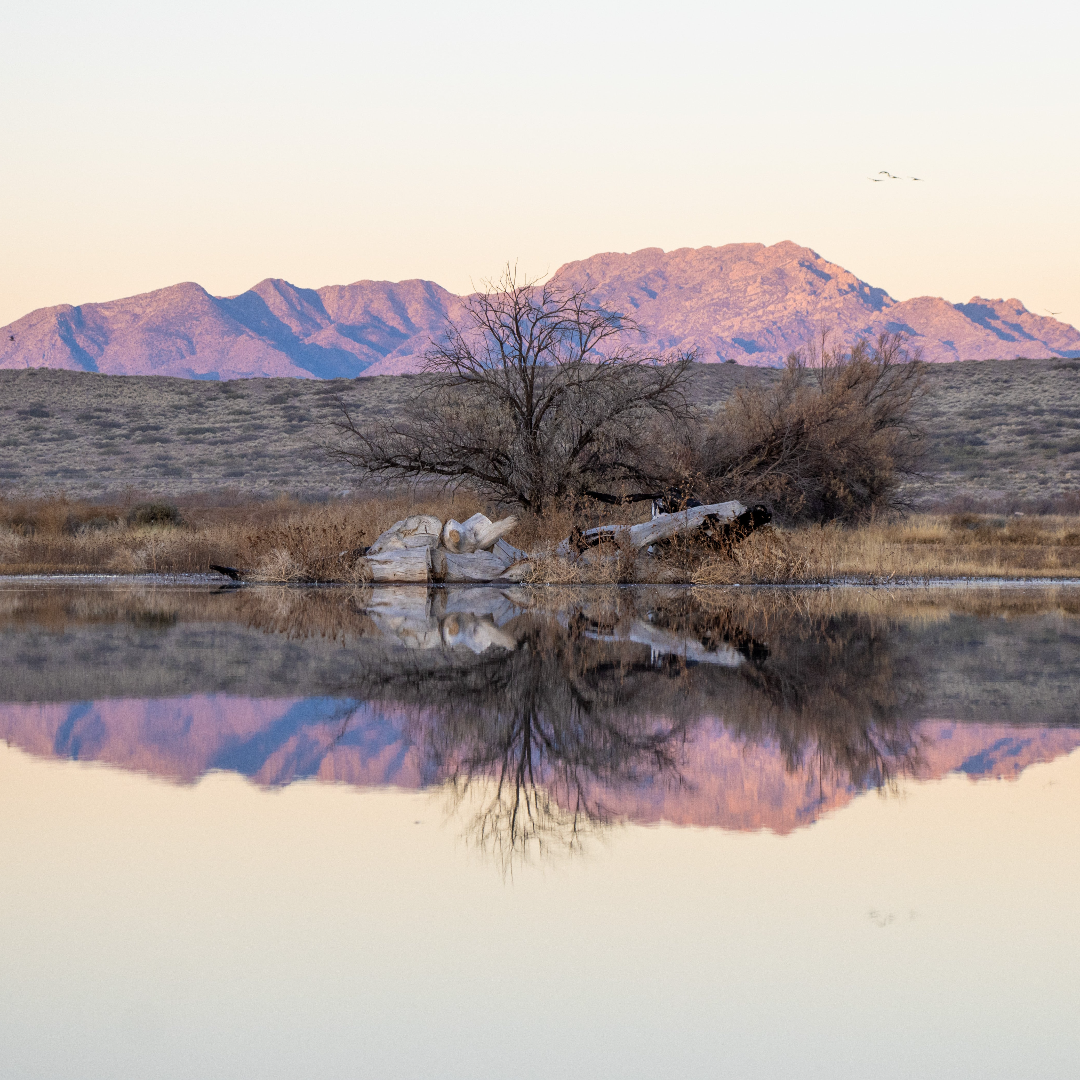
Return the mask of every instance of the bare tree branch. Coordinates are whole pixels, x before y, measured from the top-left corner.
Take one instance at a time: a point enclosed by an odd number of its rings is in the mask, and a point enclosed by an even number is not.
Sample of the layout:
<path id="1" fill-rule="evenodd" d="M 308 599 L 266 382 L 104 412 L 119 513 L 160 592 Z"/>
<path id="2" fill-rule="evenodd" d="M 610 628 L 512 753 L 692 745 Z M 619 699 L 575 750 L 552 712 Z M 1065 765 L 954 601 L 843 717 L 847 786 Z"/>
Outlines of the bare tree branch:
<path id="1" fill-rule="evenodd" d="M 371 475 L 391 479 L 432 477 L 467 483 L 485 494 L 540 512 L 551 500 L 581 496 L 587 489 L 630 481 L 656 482 L 651 442 L 658 422 L 679 429 L 691 412 L 684 390 L 693 354 L 666 354 L 634 348 L 626 339 L 640 332 L 632 320 L 601 308 L 589 289 L 519 279 L 509 265 L 501 279 L 466 300 L 464 313 L 425 354 L 425 381 L 399 419 L 364 429 L 345 408 L 338 429 L 347 439 L 334 453 Z"/>

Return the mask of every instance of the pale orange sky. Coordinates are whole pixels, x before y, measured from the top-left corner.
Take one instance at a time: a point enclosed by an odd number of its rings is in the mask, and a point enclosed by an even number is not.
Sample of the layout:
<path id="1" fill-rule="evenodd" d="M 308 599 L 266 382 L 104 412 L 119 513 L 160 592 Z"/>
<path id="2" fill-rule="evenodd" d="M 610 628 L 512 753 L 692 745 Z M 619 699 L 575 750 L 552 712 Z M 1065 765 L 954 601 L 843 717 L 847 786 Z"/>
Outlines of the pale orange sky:
<path id="1" fill-rule="evenodd" d="M 847 4 L 503 4 L 196 3 L 174 6 L 121 3 L 42 5 L 13 0 L 0 17 L 6 59 L 0 71 L 0 325 L 39 306 L 105 300 L 192 279 L 218 294 L 236 293 L 271 275 L 311 287 L 369 278 L 425 277 L 462 292 L 513 258 L 534 274 L 600 251 L 792 239 L 902 299 L 915 295 L 1019 297 L 1031 310 L 1080 324 L 1079 87 L 1074 76 L 1079 9 L 1061 4 L 908 4 L 896 9 Z M 924 181 L 868 182 L 881 169 Z"/>

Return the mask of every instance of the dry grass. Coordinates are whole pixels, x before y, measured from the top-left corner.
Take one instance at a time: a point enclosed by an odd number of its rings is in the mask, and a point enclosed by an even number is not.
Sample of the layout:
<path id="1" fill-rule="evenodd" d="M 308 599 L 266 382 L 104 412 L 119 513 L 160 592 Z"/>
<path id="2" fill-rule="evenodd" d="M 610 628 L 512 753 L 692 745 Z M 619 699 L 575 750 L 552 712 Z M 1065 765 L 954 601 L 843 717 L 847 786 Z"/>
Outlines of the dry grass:
<path id="1" fill-rule="evenodd" d="M 877 583 L 914 579 L 985 578 L 1080 578 L 1080 518 L 1059 516 L 1010 518 L 969 514 L 947 516 L 928 514 L 846 530 L 836 526 L 762 530 L 737 547 L 730 558 L 720 557 L 704 561 L 690 576 L 697 584 L 823 582 L 849 579 Z"/>
<path id="2" fill-rule="evenodd" d="M 144 525 L 129 523 L 134 507 L 94 504 L 64 499 L 22 500 L 0 499 L 0 574 L 70 573 L 206 573 L 211 562 L 238 567 L 257 580 L 292 581 L 359 581 L 355 550 L 369 545 L 381 531 L 408 513 L 429 512 L 445 517 L 462 509 L 449 498 L 417 500 L 389 497 L 308 505 L 284 497 L 267 503 L 246 502 L 223 506 L 180 500 L 181 524 Z"/>
<path id="3" fill-rule="evenodd" d="M 836 526 L 760 530 L 727 554 L 689 544 L 675 544 L 661 557 L 640 556 L 613 543 L 570 560 L 556 556 L 555 547 L 574 527 L 589 528 L 604 520 L 633 519 L 641 508 L 603 508 L 581 518 L 559 509 L 539 519 L 525 514 L 511 541 L 535 553 L 530 582 L 571 585 L 631 583 L 758 584 L 813 583 L 846 580 L 880 583 L 913 579 L 968 578 L 1080 578 L 1080 516 L 919 515 L 847 529 Z M 205 573 L 212 562 L 239 567 L 255 580 L 361 582 L 363 575 L 356 553 L 395 521 L 416 512 L 461 519 L 479 509 L 495 517 L 501 510 L 467 497 L 435 494 L 383 496 L 315 504 L 286 499 L 225 505 L 188 498 L 176 500 L 181 524 L 138 525 L 137 505 L 91 503 L 61 498 L 34 500 L 0 499 L 0 574 L 81 573 Z"/>

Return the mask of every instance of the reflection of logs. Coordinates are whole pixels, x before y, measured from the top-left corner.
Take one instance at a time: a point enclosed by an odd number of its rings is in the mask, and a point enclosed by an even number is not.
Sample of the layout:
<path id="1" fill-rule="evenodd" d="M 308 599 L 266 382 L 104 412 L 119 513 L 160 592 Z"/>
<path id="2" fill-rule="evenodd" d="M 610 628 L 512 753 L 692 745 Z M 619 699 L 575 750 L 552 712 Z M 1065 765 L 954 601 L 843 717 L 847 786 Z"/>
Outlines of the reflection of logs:
<path id="1" fill-rule="evenodd" d="M 372 591 L 364 609 L 384 637 L 411 649 L 466 648 L 478 654 L 492 647 L 513 651 L 519 639 L 508 628 L 514 619 L 526 613 L 525 595 L 511 588 L 452 589 L 446 590 L 385 587 Z M 608 642 L 627 642 L 648 646 L 654 657 L 668 656 L 690 663 L 738 669 L 749 660 L 758 665 L 768 654 L 768 649 L 737 625 L 728 625 L 726 619 L 713 616 L 687 626 L 665 625 L 650 613 L 647 617 L 633 617 L 605 625 L 586 619 L 582 631 L 586 637 Z"/>
<path id="2" fill-rule="evenodd" d="M 634 619 L 626 636 L 628 640 L 649 646 L 653 654 L 669 655 L 684 659 L 689 662 L 709 664 L 732 668 L 740 667 L 746 659 L 742 652 L 727 643 L 707 644 L 692 636 L 674 633 L 642 619 Z"/>
<path id="3" fill-rule="evenodd" d="M 517 641 L 514 635 L 497 627 L 490 614 L 481 616 L 464 613 L 454 613 L 446 616 L 441 622 L 440 631 L 443 644 L 451 648 L 464 647 L 479 655 L 493 647 L 512 652 L 517 646 Z"/>

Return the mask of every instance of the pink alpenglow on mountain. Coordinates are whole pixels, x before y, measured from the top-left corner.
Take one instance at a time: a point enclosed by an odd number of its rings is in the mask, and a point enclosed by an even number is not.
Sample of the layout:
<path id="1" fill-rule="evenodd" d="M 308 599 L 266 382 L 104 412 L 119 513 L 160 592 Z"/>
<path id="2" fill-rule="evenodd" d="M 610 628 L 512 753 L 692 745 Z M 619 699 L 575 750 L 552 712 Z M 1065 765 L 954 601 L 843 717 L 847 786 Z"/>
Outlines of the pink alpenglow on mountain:
<path id="1" fill-rule="evenodd" d="M 776 245 L 742 244 L 671 251 L 649 248 L 630 254 L 606 253 L 562 266 L 555 276 L 573 284 L 591 283 L 604 306 L 632 316 L 643 332 L 639 343 L 656 349 L 696 349 L 701 361 L 776 365 L 828 327 L 840 343 L 902 330 L 927 361 L 1080 357 L 1080 332 L 1070 325 L 1029 312 L 1019 300 L 973 298 L 955 306 L 942 298 L 920 297 L 900 302 L 808 249 L 786 241 Z M 213 297 L 196 283 L 185 283 L 133 297 L 103 303 L 38 309 L 0 330 L 0 368 L 50 367 L 118 374 L 153 374 L 203 379 L 282 376 L 327 378 L 419 371 L 424 351 L 460 311 L 461 298 L 430 281 L 360 282 L 311 290 L 269 278 L 236 297 Z"/>

